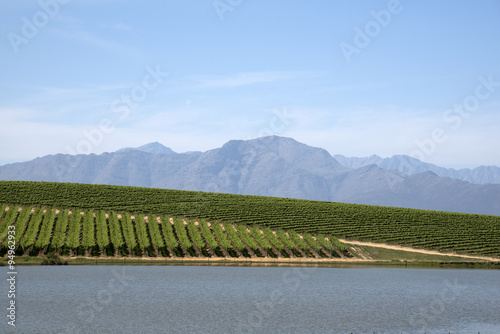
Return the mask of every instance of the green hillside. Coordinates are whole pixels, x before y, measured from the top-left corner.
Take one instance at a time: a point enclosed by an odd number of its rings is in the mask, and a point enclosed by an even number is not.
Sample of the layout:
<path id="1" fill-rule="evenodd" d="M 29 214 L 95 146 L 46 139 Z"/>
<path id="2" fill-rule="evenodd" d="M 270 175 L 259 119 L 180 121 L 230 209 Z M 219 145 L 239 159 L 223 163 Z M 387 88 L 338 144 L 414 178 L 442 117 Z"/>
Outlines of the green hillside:
<path id="1" fill-rule="evenodd" d="M 149 214 L 201 219 L 224 222 L 236 223 L 296 231 L 300 233 L 311 233 L 331 235 L 341 238 L 391 243 L 422 248 L 500 257 L 500 216 L 492 216 L 373 206 L 255 196 L 248 196 L 147 188 L 61 183 L 0 181 L 0 203 L 7 203 L 23 205 L 43 205 L 62 208 L 75 208 Z"/>
<path id="2" fill-rule="evenodd" d="M 177 257 L 215 258 L 219 257 L 232 258 L 288 258 L 307 259 L 342 258 L 350 255 L 346 247 L 333 236 L 313 235 L 306 233 L 298 234 L 292 231 L 279 230 L 275 231 L 268 228 L 249 228 L 243 224 L 235 225 L 228 223 L 211 223 L 204 220 L 194 220 L 164 216 L 136 214 L 103 210 L 59 209 L 47 207 L 0 205 L 0 255 L 36 256 L 55 253 L 62 256 L 129 257 Z"/>

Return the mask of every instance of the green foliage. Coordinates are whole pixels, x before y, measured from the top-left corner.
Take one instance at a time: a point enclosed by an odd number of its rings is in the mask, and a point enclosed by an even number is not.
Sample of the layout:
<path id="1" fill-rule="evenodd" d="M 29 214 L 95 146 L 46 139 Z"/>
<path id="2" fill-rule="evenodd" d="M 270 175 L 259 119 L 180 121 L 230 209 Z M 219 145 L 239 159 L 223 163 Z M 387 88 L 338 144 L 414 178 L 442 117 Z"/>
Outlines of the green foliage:
<path id="1" fill-rule="evenodd" d="M 322 247 L 313 237 L 313 236 L 308 233 L 303 233 L 302 235 L 304 239 L 311 247 L 314 251 L 320 255 L 321 255 L 321 251 Z"/>
<path id="2" fill-rule="evenodd" d="M 94 215 L 92 211 L 93 210 L 86 210 L 84 211 L 83 222 L 83 229 L 82 240 L 81 245 L 86 249 L 92 248 L 96 244 L 95 237 L 95 230 Z"/>
<path id="3" fill-rule="evenodd" d="M 96 215 L 95 219 L 96 223 L 96 240 L 98 247 L 102 250 L 109 246 L 110 241 L 109 240 L 108 229 L 108 225 L 105 211 L 100 210 L 95 213 Z"/>
<path id="4" fill-rule="evenodd" d="M 114 212 L 110 212 L 108 222 L 109 220 L 109 227 L 111 243 L 112 243 L 114 248 L 116 249 L 120 249 L 123 247 L 124 243 L 119 219 L 116 213 Z"/>
<path id="5" fill-rule="evenodd" d="M 67 210 L 61 210 L 57 216 L 54 228 L 53 236 L 52 238 L 51 245 L 54 249 L 58 249 L 62 247 L 65 241 L 67 235 L 66 233 L 68 225 L 69 219 L 69 211 Z"/>
<path id="6" fill-rule="evenodd" d="M 73 210 L 71 214 L 70 219 L 68 226 L 68 234 L 65 245 L 70 249 L 77 249 L 80 245 L 80 239 L 81 227 L 82 216 L 78 210 Z M 30 226 L 31 228 L 31 221 Z"/>
<path id="7" fill-rule="evenodd" d="M 195 225 L 193 220 L 188 220 L 187 223 L 187 228 L 190 236 L 193 243 L 198 249 L 202 251 L 206 249 L 206 245 L 201 235 L 199 228 Z"/>
<path id="8" fill-rule="evenodd" d="M 123 213 L 120 222 L 121 220 L 121 225 L 125 242 L 129 249 L 133 252 L 137 248 L 137 244 L 135 236 L 134 228 L 132 224 L 131 214 L 127 213 Z"/>
<path id="9" fill-rule="evenodd" d="M 210 248 L 215 251 L 218 247 L 218 244 L 213 235 L 210 228 L 205 220 L 200 220 L 199 222 L 202 233 L 203 236 L 209 248 Z"/>
<path id="10" fill-rule="evenodd" d="M 148 236 L 146 225 L 144 218 L 144 215 L 140 214 L 136 216 L 135 217 L 135 223 L 137 238 L 138 239 L 140 248 L 144 250 L 150 247 L 150 242 Z"/>
<path id="11" fill-rule="evenodd" d="M 278 230 L 277 229 L 276 234 L 286 247 L 291 250 L 295 249 L 296 247 L 295 243 L 294 243 L 286 233 L 284 230 Z"/>
<path id="12" fill-rule="evenodd" d="M 188 237 L 184 223 L 182 219 L 178 218 L 177 217 L 174 221 L 175 232 L 181 245 L 190 255 L 194 255 L 191 242 Z"/>
<path id="13" fill-rule="evenodd" d="M 23 208 L 17 219 L 15 223 L 15 233 L 16 231 L 15 238 L 15 242 L 17 246 L 21 237 L 24 233 L 31 214 L 31 207 L 26 207 L 24 208 Z"/>
<path id="14" fill-rule="evenodd" d="M 347 247 L 342 243 L 336 237 L 332 235 L 328 235 L 328 238 L 335 248 L 337 248 L 340 252 L 344 253 L 347 251 Z"/>
<path id="15" fill-rule="evenodd" d="M 253 237 L 254 237 L 257 243 L 260 244 L 263 249 L 269 254 L 272 250 L 272 246 L 269 242 L 260 231 L 260 229 L 256 226 L 250 226 L 249 228 Z"/>
<path id="16" fill-rule="evenodd" d="M 278 239 L 274 233 L 270 228 L 263 228 L 262 230 L 264 234 L 264 235 L 275 248 L 279 251 L 283 251 L 284 247 L 284 246 L 283 242 Z"/>
<path id="17" fill-rule="evenodd" d="M 288 233 L 290 237 L 295 243 L 302 251 L 306 252 L 309 250 L 309 246 L 307 244 L 297 233 L 293 231 L 289 231 Z"/>
<path id="18" fill-rule="evenodd" d="M 47 246 L 48 246 L 51 237 L 52 229 L 54 223 L 55 217 L 55 209 L 47 209 L 47 210 L 44 216 L 37 239 L 35 243 L 35 248 L 41 249 Z"/>
<path id="19" fill-rule="evenodd" d="M 236 232 L 232 224 L 222 224 L 224 225 L 224 229 L 229 239 L 237 250 L 243 253 L 246 249 L 246 247 Z"/>
<path id="20" fill-rule="evenodd" d="M 42 220 L 43 214 L 43 209 L 41 208 L 36 208 L 34 213 L 31 217 L 27 230 L 20 243 L 21 247 L 25 250 L 31 246 L 33 245 L 34 240 L 36 237 L 38 233 L 40 224 Z"/>
<path id="21" fill-rule="evenodd" d="M 235 226 L 241 238 L 250 248 L 256 255 L 260 255 L 260 250 L 258 245 L 254 239 L 252 237 L 249 231 L 247 229 L 249 228 L 245 225 L 240 224 Z"/>
<path id="22" fill-rule="evenodd" d="M 150 215 L 148 218 L 148 226 L 149 234 L 154 247 L 158 250 L 165 247 L 163 239 L 160 231 L 159 224 L 156 219 L 156 216 Z"/>
<path id="23" fill-rule="evenodd" d="M 316 236 L 316 241 L 323 247 L 328 251 L 332 251 L 334 247 L 330 240 L 321 234 L 317 235 Z"/>
<path id="24" fill-rule="evenodd" d="M 5 217 L 4 218 L 0 223 L 0 243 L 1 243 L 8 233 L 8 227 L 12 225 L 17 217 L 18 213 L 19 206 L 10 206 L 10 207 L 9 211 L 5 213 Z"/>
<path id="25" fill-rule="evenodd" d="M 228 239 L 221 226 L 219 222 L 213 222 L 211 226 L 216 237 L 223 249 L 227 251 L 232 249 L 232 247 L 231 243 Z"/>
<path id="26" fill-rule="evenodd" d="M 161 217 L 161 223 L 163 234 L 165 240 L 166 246 L 170 248 L 176 255 L 180 255 L 179 246 L 177 239 L 175 237 L 172 225 L 168 217 Z"/>
<path id="27" fill-rule="evenodd" d="M 0 221 L 3 219 L 1 219 L 5 214 L 5 210 L 8 205 L 9 204 L 3 203 L 1 203 L 0 206 Z"/>

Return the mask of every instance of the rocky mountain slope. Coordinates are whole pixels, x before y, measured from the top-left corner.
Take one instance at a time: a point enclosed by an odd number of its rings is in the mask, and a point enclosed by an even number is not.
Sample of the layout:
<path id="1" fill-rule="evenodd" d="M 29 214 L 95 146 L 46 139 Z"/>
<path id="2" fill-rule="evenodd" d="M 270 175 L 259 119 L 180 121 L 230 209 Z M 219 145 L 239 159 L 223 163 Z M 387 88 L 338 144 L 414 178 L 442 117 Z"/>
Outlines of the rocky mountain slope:
<path id="1" fill-rule="evenodd" d="M 343 202 L 486 214 L 500 215 L 500 185 L 492 184 L 480 185 L 445 177 L 441 177 L 432 172 L 406 174 L 397 170 L 384 169 L 374 164 L 351 168 L 342 165 L 324 149 L 312 147 L 288 138 L 270 136 L 247 141 L 237 140 L 230 141 L 219 148 L 203 152 L 176 153 L 158 143 L 153 143 L 134 149 L 127 149 L 109 153 L 71 156 L 62 154 L 46 156 L 31 161 L 0 166 L 0 180 L 51 181 L 123 185 L 244 194 Z"/>

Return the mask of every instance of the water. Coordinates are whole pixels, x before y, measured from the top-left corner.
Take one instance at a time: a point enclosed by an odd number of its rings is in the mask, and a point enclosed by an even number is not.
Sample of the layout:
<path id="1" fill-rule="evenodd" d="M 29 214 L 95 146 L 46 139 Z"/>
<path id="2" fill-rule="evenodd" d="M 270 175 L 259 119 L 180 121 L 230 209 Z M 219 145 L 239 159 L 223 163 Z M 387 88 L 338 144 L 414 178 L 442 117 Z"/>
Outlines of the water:
<path id="1" fill-rule="evenodd" d="M 8 287 L 4 278 L 0 286 L 0 304 L 4 314 L 1 318 L 0 333 L 308 333 L 500 333 L 500 270 L 397 269 L 383 268 L 365 268 L 359 269 L 321 268 L 177 266 L 77 266 L 43 267 L 18 267 L 16 286 L 16 328 L 7 325 Z M 0 268 L 6 277 L 7 268 Z"/>

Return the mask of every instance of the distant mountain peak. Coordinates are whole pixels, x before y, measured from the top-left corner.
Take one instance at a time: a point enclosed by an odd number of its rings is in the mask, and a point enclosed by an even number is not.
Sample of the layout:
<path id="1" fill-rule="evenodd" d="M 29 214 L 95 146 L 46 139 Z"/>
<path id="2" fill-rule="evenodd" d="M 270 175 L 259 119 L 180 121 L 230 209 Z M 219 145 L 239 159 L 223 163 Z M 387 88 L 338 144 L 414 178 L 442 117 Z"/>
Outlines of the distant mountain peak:
<path id="1" fill-rule="evenodd" d="M 115 152 L 139 151 L 140 151 L 152 154 L 172 154 L 176 153 L 171 149 L 167 147 L 156 141 L 134 148 L 128 147 L 121 149 Z"/>
<path id="2" fill-rule="evenodd" d="M 247 142 L 251 144 L 254 143 L 260 143 L 265 145 L 286 144 L 291 143 L 296 144 L 300 144 L 305 145 L 303 144 L 298 142 L 294 139 L 289 137 L 285 137 L 274 135 L 268 135 L 270 136 L 266 136 L 260 137 L 246 141 Z"/>

